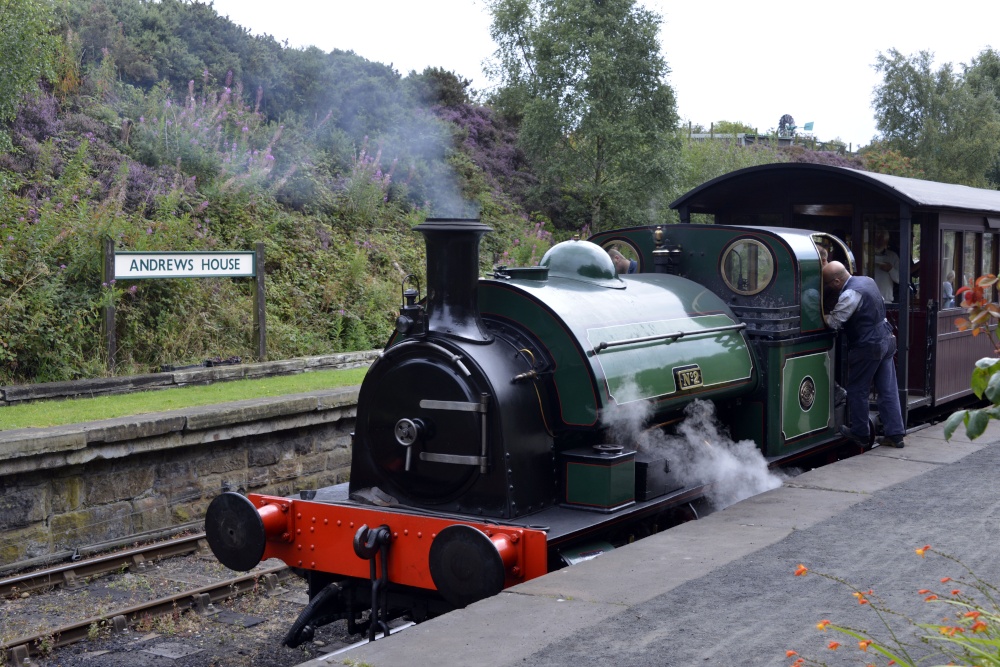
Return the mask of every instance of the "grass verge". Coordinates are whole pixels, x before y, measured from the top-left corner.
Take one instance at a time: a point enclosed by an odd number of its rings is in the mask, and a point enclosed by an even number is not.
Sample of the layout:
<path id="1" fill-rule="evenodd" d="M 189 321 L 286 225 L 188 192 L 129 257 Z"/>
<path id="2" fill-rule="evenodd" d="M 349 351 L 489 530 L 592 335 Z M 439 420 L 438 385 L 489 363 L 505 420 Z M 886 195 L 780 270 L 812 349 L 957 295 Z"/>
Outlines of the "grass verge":
<path id="1" fill-rule="evenodd" d="M 173 410 L 181 408 L 300 393 L 360 384 L 368 369 L 364 368 L 319 371 L 258 379 L 250 379 L 204 385 L 77 399 L 44 401 L 12 406 L 0 407 L 0 430 L 61 425 Z"/>

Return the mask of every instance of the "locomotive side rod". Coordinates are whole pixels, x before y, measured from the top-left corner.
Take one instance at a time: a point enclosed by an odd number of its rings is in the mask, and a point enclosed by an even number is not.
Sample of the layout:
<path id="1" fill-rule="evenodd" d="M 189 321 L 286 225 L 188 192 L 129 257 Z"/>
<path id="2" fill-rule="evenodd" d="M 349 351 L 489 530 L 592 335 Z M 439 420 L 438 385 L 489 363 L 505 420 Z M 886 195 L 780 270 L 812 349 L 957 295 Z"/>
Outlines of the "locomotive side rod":
<path id="1" fill-rule="evenodd" d="M 610 342 L 606 341 L 599 343 L 595 348 L 595 354 L 609 348 L 626 345 L 663 340 L 673 342 L 686 336 L 717 333 L 740 330 L 747 328 L 746 322 L 738 324 L 704 329 L 693 331 L 681 331 L 665 334 L 661 334 L 653 336 L 625 339 Z"/>

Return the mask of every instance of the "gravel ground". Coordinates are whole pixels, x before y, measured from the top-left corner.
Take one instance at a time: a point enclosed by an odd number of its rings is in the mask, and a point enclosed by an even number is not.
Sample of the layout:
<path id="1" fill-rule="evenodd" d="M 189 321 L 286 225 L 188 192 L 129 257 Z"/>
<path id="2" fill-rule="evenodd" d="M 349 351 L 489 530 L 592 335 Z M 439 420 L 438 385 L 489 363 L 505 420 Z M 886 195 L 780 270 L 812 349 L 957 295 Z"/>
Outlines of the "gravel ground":
<path id="1" fill-rule="evenodd" d="M 91 639 L 53 650 L 31 660 L 34 665 L 69 667 L 211 667 L 288 667 L 361 639 L 346 634 L 346 622 L 335 623 L 318 630 L 316 640 L 292 650 L 281 645 L 282 638 L 306 602 L 305 583 L 293 575 L 270 593 L 254 592 L 216 604 L 218 613 L 206 616 L 180 609 L 170 616 L 147 619 L 126 631 L 113 633 L 107 625 L 92 626 Z M 140 573 L 122 572 L 92 580 L 74 589 L 59 588 L 0 601 L 0 641 L 7 642 L 22 636 L 38 634 L 56 627 L 225 579 L 233 575 L 209 554 L 151 562 Z M 265 561 L 257 569 L 280 564 L 276 561 Z"/>

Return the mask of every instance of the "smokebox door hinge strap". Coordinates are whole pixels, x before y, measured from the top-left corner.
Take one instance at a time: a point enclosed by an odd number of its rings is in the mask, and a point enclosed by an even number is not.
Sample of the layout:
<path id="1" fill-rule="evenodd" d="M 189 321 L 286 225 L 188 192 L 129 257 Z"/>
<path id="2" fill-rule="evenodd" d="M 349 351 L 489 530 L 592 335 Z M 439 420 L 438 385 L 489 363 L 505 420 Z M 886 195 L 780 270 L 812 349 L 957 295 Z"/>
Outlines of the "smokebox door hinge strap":
<path id="1" fill-rule="evenodd" d="M 419 456 L 420 460 L 425 461 L 463 465 L 479 465 L 481 474 L 486 474 L 488 470 L 488 410 L 490 398 L 490 394 L 482 393 L 479 402 L 442 401 L 427 399 L 421 400 L 419 406 L 424 409 L 430 409 L 480 413 L 481 427 L 481 452 L 479 456 L 443 454 L 428 452 L 421 452 Z"/>

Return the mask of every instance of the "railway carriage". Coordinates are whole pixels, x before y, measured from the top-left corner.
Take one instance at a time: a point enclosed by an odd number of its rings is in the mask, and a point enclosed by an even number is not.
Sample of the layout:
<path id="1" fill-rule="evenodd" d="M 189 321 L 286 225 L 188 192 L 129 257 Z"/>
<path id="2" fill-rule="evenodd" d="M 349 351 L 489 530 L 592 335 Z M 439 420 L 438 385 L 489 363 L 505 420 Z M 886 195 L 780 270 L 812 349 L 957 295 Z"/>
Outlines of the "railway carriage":
<path id="1" fill-rule="evenodd" d="M 900 258 L 892 299 L 887 299 L 887 316 L 896 329 L 899 346 L 897 366 L 906 424 L 916 426 L 971 399 L 970 370 L 979 358 L 995 355 L 987 337 L 976 337 L 956 327 L 955 320 L 964 313 L 952 295 L 980 275 L 997 274 L 1000 255 L 1000 191 L 874 173 L 832 166 L 805 164 L 773 164 L 728 173 L 693 190 L 670 205 L 678 211 L 682 224 L 705 218 L 717 224 L 734 224 L 758 227 L 789 226 L 822 232 L 844 240 L 858 260 L 857 269 L 863 275 L 874 276 L 878 235 L 883 231 L 888 237 L 888 247 Z"/>

